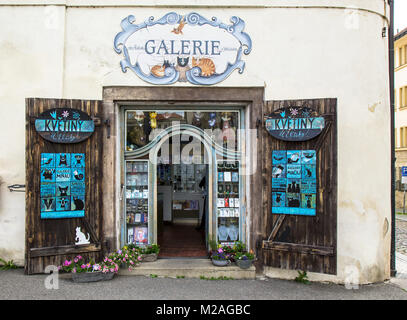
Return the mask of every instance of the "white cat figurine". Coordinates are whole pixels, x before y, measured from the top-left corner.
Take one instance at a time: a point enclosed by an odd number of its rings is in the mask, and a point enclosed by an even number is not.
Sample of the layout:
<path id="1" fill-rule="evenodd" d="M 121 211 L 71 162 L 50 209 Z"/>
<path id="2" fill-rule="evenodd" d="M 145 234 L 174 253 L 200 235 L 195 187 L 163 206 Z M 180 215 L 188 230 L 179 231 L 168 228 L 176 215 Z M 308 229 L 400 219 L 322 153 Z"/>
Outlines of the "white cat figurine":
<path id="1" fill-rule="evenodd" d="M 88 232 L 88 237 L 86 238 L 85 234 L 82 232 L 80 227 L 76 227 L 76 230 L 75 245 L 87 244 L 91 243 L 89 242 L 90 238 L 89 234 Z"/>

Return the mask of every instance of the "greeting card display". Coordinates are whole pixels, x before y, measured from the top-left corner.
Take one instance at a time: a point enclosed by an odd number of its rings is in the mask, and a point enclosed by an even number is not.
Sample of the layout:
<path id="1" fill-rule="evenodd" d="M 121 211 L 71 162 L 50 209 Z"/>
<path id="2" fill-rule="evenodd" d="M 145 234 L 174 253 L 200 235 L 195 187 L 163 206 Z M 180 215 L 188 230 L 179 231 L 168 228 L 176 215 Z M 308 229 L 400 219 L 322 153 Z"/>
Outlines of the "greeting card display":
<path id="1" fill-rule="evenodd" d="M 307 215 L 312 216 L 316 215 L 316 150 L 279 150 L 273 151 L 272 158 L 272 214 L 279 214 Z"/>
<path id="2" fill-rule="evenodd" d="M 41 205 L 41 219 L 69 218 L 80 217 L 84 217 L 85 213 L 85 153 L 41 153 L 41 174 L 40 183 Z"/>

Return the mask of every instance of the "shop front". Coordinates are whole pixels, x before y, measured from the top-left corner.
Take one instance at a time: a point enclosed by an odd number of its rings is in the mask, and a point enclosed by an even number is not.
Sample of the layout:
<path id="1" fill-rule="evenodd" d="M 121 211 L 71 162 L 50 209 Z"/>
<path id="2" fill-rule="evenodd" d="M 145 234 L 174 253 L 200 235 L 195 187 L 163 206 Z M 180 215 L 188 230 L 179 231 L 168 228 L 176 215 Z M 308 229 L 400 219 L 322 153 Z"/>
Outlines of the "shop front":
<path id="1" fill-rule="evenodd" d="M 0 6 L 2 17 L 12 26 L 15 22 L 6 17 L 17 10 L 38 34 L 45 35 L 30 47 L 38 67 L 29 80 L 23 70 L 31 66 L 22 58 L 5 69 L 10 78 L 31 89 L 19 92 L 12 86 L 0 101 L 18 104 L 25 114 L 25 150 L 13 150 L 18 138 L 10 147 L 9 167 L 21 175 L 3 174 L 7 185 L 25 180 L 26 199 L 12 200 L 18 193 L 2 193 L 6 203 L 24 203 L 20 209 L 20 224 L 5 223 L 8 227 L 0 238 L 0 253 L 11 234 L 26 234 L 18 252 L 27 274 L 42 273 L 47 265 L 60 265 L 63 260 L 77 254 L 96 260 L 128 244 L 140 246 L 157 243 L 161 249 L 159 258 L 207 258 L 213 245 L 232 245 L 239 241 L 256 254 L 255 272 L 273 277 L 294 278 L 298 271 L 307 271 L 314 280 L 367 283 L 386 280 L 390 273 L 390 180 L 388 152 L 390 148 L 387 70 L 387 40 L 381 36 L 388 19 L 381 0 L 362 2 L 356 7 L 345 8 L 342 2 L 326 6 L 324 1 L 314 0 L 309 4 L 281 0 L 278 5 L 258 1 L 232 5 L 226 1 L 199 6 L 187 3 L 161 6 L 137 5 L 124 1 L 114 5 L 99 0 L 97 5 L 65 1 L 49 9 L 57 19 L 54 28 L 29 19 L 44 14 L 40 6 Z M 17 126 L 18 116 L 11 112 L 3 129 L 9 132 Z M 14 47 L 25 33 L 16 26 L 13 30 Z M 21 164 L 11 158 L 17 154 L 26 161 Z M 6 218 L 11 206 L 0 211 Z M 48 39 L 53 39 L 53 50 L 49 51 Z"/>

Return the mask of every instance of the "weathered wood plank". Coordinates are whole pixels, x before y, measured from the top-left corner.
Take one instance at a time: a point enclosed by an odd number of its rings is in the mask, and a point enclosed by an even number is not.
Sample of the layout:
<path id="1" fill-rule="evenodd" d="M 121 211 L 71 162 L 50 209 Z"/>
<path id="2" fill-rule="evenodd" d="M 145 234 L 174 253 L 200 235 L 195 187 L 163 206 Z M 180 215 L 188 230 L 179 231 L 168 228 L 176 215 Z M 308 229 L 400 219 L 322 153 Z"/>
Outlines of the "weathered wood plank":
<path id="1" fill-rule="evenodd" d="M 296 253 L 307 254 L 311 254 L 327 256 L 333 256 L 335 253 L 335 248 L 333 247 L 314 246 L 310 245 L 290 243 L 277 242 L 263 241 L 263 249 L 267 250 L 284 251 Z"/>
<path id="2" fill-rule="evenodd" d="M 40 257 L 59 255 L 63 255 L 76 254 L 80 253 L 89 252 L 100 251 L 102 246 L 98 243 L 94 243 L 92 244 L 86 245 L 82 245 L 74 246 L 76 245 L 71 245 L 56 247 L 31 248 L 30 249 L 30 254 L 31 258 Z"/>

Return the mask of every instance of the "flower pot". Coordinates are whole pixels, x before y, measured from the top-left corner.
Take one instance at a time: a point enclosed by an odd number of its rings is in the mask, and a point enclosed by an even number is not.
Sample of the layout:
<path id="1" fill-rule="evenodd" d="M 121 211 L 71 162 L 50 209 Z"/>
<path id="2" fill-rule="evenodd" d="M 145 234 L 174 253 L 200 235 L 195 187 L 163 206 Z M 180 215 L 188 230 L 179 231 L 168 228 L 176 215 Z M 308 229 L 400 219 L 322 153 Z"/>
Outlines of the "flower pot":
<path id="1" fill-rule="evenodd" d="M 153 253 L 149 254 L 142 254 L 142 261 L 145 262 L 152 262 L 157 260 L 158 255 L 156 253 Z"/>
<path id="2" fill-rule="evenodd" d="M 236 260 L 236 264 L 242 269 L 246 269 L 250 268 L 253 262 L 253 260 L 238 260 L 240 259 Z"/>
<path id="3" fill-rule="evenodd" d="M 100 271 L 96 271 L 98 272 L 90 272 L 72 273 L 72 280 L 75 282 L 80 283 L 89 282 L 104 281 L 113 279 L 113 278 L 115 274 L 114 272 L 110 272 L 104 273 Z"/>
<path id="4" fill-rule="evenodd" d="M 226 266 L 230 264 L 230 261 L 228 260 L 213 260 L 212 258 L 212 263 L 213 265 L 221 267 Z"/>

